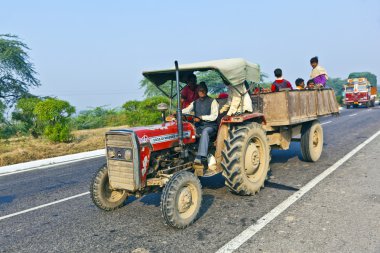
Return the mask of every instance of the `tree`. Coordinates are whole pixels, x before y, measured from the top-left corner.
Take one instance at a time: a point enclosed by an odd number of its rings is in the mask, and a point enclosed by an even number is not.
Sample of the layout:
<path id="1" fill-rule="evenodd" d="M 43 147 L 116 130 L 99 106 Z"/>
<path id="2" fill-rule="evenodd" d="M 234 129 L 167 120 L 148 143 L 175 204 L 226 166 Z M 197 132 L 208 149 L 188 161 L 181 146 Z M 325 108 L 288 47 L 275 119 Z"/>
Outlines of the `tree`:
<path id="1" fill-rule="evenodd" d="M 4 114 L 6 107 L 0 100 L 0 125 L 6 122 L 4 115 Z"/>
<path id="2" fill-rule="evenodd" d="M 377 85 L 377 76 L 369 72 L 352 72 L 354 73 L 350 73 L 348 79 L 355 78 L 367 78 L 367 79 L 373 87 Z"/>
<path id="3" fill-rule="evenodd" d="M 346 83 L 346 79 L 336 78 L 329 77 L 329 79 L 327 81 L 326 86 L 334 89 L 335 94 L 340 96 L 342 93 L 343 88 Z"/>
<path id="4" fill-rule="evenodd" d="M 29 88 L 31 87 L 40 86 L 40 81 L 36 78 L 37 73 L 34 68 L 33 64 L 29 61 L 29 57 L 27 53 L 28 47 L 25 43 L 21 42 L 17 36 L 6 34 L 2 34 L 0 37 L 0 100 L 6 105 L 12 105 L 21 97 L 28 93 Z"/>
<path id="5" fill-rule="evenodd" d="M 38 103 L 42 102 L 43 100 L 42 98 L 38 97 L 28 97 L 26 98 L 22 98 L 18 100 L 13 113 L 12 114 L 12 119 L 20 122 L 21 124 L 21 128 L 22 132 L 26 133 L 30 133 L 33 137 L 37 138 L 39 136 L 43 133 L 40 125 L 37 119 L 37 117 L 34 111 Z"/>
<path id="6" fill-rule="evenodd" d="M 38 103 L 35 108 L 33 112 L 42 126 L 44 130 L 44 134 L 49 140 L 57 142 L 68 142 L 72 140 L 71 131 L 70 121 L 70 117 L 75 111 L 75 107 L 71 106 L 67 101 L 60 100 L 55 98 L 49 98 L 45 100 Z"/>

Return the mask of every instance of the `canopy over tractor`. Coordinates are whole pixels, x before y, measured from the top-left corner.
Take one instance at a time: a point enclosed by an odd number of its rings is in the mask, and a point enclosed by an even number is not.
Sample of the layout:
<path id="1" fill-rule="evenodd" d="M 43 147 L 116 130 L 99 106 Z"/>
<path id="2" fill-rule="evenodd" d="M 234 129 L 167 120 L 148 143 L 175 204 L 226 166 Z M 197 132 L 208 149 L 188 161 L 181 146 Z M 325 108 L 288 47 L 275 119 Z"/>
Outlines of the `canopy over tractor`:
<path id="1" fill-rule="evenodd" d="M 241 58 L 233 58 L 231 59 L 227 59 L 217 60 L 202 62 L 187 64 L 183 64 L 179 65 L 180 74 L 179 77 L 179 81 L 184 82 L 186 81 L 187 76 L 195 71 L 205 71 L 214 70 L 218 72 L 223 80 L 228 84 L 233 86 L 241 84 L 245 81 L 250 82 L 256 83 L 260 81 L 260 68 L 258 64 L 251 63 Z M 147 79 L 157 86 L 159 86 L 169 81 L 176 81 L 176 68 L 170 68 L 166 69 L 151 71 L 144 71 L 143 74 Z"/>

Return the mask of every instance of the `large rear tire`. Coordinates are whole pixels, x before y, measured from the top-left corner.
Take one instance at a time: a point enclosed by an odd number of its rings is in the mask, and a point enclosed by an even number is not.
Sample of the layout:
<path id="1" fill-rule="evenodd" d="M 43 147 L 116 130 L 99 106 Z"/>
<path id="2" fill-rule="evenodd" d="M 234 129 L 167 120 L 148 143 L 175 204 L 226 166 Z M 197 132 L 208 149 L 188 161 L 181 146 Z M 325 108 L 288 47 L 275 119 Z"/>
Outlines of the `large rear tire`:
<path id="1" fill-rule="evenodd" d="M 311 162 L 315 162 L 320 158 L 323 148 L 323 129 L 321 125 L 318 120 L 316 120 L 311 122 L 305 123 L 302 125 L 301 134 L 301 150 L 304 161 Z"/>
<path id="2" fill-rule="evenodd" d="M 223 158 L 221 163 L 223 170 L 223 175 L 225 178 L 225 184 L 231 192 L 241 195 L 253 195 L 263 187 L 269 170 L 270 154 L 270 147 L 268 143 L 266 133 L 260 124 L 256 123 L 249 123 L 249 124 L 233 126 L 229 131 L 228 137 L 225 141 L 225 147 L 222 153 Z"/>
<path id="3" fill-rule="evenodd" d="M 111 189 L 109 184 L 108 169 L 106 165 L 103 165 L 99 170 L 94 176 L 90 187 L 90 191 L 91 197 L 95 205 L 101 209 L 107 211 L 111 211 L 121 207 L 124 203 L 128 196 L 128 192 L 124 190 L 117 190 Z"/>
<path id="4" fill-rule="evenodd" d="M 161 197 L 161 212 L 166 224 L 175 228 L 184 229 L 193 223 L 197 217 L 199 212 L 202 200 L 202 194 L 200 181 L 194 174 L 187 171 L 181 171 L 174 174 L 170 179 L 164 188 Z"/>

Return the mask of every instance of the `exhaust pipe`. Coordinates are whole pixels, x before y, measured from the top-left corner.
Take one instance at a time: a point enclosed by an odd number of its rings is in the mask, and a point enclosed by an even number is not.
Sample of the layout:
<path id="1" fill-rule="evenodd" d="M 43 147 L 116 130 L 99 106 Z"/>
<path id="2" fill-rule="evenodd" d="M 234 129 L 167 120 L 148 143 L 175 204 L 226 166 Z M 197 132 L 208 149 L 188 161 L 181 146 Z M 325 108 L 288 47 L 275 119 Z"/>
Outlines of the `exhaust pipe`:
<path id="1" fill-rule="evenodd" d="M 182 114 L 180 96 L 179 76 L 179 74 L 178 61 L 175 61 L 176 80 L 176 84 L 177 100 L 177 110 L 176 114 L 177 118 L 177 128 L 179 140 L 179 144 L 180 148 L 183 148 L 184 144 L 183 143 L 183 131 L 182 118 Z M 182 150 L 183 152 L 183 149 Z"/>

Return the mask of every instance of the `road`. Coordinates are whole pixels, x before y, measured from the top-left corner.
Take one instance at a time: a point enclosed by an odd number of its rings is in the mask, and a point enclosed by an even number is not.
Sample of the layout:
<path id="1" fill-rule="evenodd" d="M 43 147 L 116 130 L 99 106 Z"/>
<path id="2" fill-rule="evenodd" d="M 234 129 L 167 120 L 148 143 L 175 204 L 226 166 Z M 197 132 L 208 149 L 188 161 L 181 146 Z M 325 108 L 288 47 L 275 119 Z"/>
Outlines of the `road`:
<path id="1" fill-rule="evenodd" d="M 347 154 L 361 143 L 380 130 L 380 107 L 368 109 L 361 108 L 357 109 L 343 110 L 339 117 L 322 117 L 325 139 L 324 151 L 320 160 L 316 163 L 308 163 L 301 161 L 299 143 L 293 143 L 288 151 L 273 150 L 271 164 L 272 174 L 264 189 L 256 196 L 243 197 L 234 195 L 228 192 L 221 176 L 202 180 L 204 198 L 199 219 L 191 226 L 183 231 L 164 226 L 159 207 L 160 197 L 158 193 L 148 195 L 140 199 L 129 199 L 127 206 L 112 212 L 103 212 L 96 208 L 87 193 L 92 175 L 105 162 L 105 158 L 100 158 L 0 177 L 0 252 L 211 252 L 215 252 L 224 246 L 234 238 Z M 380 177 L 379 168 L 380 135 L 371 142 L 314 188 L 237 249 L 238 252 L 380 252 L 379 208 L 380 204 L 379 185 Z M 41 206 L 73 196 L 72 199 L 46 206 Z M 18 213 L 34 207 L 41 208 L 23 213 Z"/>

